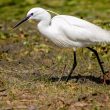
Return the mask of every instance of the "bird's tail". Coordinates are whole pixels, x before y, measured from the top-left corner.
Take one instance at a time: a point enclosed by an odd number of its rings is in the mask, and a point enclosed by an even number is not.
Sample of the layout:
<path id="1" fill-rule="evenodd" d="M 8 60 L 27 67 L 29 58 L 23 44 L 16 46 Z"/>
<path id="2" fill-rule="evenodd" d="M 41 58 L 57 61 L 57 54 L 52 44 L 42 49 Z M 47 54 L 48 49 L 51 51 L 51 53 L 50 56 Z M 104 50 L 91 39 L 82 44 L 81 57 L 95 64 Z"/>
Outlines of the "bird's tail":
<path id="1" fill-rule="evenodd" d="M 105 30 L 102 32 L 100 32 L 99 39 L 98 37 L 99 42 L 106 43 L 110 43 L 110 31 Z"/>

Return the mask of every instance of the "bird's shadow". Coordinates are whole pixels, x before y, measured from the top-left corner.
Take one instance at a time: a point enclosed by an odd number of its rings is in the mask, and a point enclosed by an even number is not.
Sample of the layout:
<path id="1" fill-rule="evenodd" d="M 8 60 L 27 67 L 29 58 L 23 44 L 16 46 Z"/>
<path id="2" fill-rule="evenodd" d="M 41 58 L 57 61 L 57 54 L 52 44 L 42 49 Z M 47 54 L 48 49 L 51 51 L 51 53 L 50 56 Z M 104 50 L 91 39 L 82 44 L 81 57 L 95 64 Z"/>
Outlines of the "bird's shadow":
<path id="1" fill-rule="evenodd" d="M 98 84 L 102 84 L 103 82 L 103 81 L 100 77 L 96 77 L 91 75 L 87 76 L 78 75 L 76 76 L 71 76 L 70 80 L 75 80 L 75 82 L 80 82 L 83 83 L 81 82 L 86 83 L 89 81 L 94 82 Z M 52 77 L 48 80 L 51 80 L 51 82 L 56 82 L 60 80 L 61 81 L 66 81 L 67 77 L 68 76 L 62 76 L 59 80 L 59 77 L 55 76 L 57 77 Z M 109 86 L 110 84 L 110 80 L 106 80 L 106 82 Z"/>

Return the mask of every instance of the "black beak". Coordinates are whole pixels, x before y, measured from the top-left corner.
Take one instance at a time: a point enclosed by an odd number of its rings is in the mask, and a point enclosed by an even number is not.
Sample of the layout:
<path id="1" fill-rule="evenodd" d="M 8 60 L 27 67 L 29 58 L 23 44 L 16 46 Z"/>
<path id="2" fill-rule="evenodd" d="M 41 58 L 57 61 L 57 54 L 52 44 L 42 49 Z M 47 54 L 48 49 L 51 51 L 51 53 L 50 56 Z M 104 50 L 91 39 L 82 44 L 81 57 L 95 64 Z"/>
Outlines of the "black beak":
<path id="1" fill-rule="evenodd" d="M 13 28 L 13 29 L 17 27 L 21 24 L 29 19 L 33 14 L 31 14 L 29 15 L 16 24 Z"/>

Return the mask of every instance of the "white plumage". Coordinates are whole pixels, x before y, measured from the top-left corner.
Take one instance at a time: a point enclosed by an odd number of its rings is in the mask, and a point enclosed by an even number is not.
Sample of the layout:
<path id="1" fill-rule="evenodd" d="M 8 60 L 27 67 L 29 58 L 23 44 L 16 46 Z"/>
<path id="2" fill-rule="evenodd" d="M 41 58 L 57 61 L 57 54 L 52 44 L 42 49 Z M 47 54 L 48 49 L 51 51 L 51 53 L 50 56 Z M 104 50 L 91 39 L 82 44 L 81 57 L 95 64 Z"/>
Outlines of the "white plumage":
<path id="1" fill-rule="evenodd" d="M 102 64 L 98 55 L 97 51 L 87 46 L 91 45 L 95 45 L 97 43 L 107 42 L 106 43 L 110 42 L 110 32 L 101 28 L 100 27 L 95 25 L 91 23 L 76 17 L 65 15 L 56 15 L 55 17 L 51 18 L 51 16 L 48 11 L 42 8 L 32 8 L 27 14 L 26 18 L 25 18 L 17 24 L 16 24 L 14 28 L 16 27 L 25 21 L 29 19 L 33 19 L 39 22 L 37 26 L 37 27 L 41 34 L 48 38 L 57 45 L 59 46 L 66 47 L 70 47 L 74 49 L 74 63 L 69 75 L 68 76 L 66 81 L 68 81 L 68 80 L 70 77 L 77 64 L 76 59 L 76 53 L 75 51 L 77 47 L 86 47 L 93 52 L 96 56 L 102 72 L 104 76 L 105 73 Z"/>
<path id="2" fill-rule="evenodd" d="M 92 44 L 92 45 L 97 43 L 104 42 L 110 42 L 110 33 L 107 31 L 101 28 L 100 27 L 93 24 L 84 20 L 80 19 L 76 17 L 65 15 L 58 15 L 52 18 L 51 19 L 51 15 L 45 10 L 41 8 L 34 8 L 30 10 L 27 15 L 33 13 L 36 15 L 29 18 L 32 19 L 38 20 L 40 21 L 38 25 L 38 29 L 40 32 L 42 34 L 48 38 L 52 41 L 57 45 L 65 47 L 84 47 Z"/>

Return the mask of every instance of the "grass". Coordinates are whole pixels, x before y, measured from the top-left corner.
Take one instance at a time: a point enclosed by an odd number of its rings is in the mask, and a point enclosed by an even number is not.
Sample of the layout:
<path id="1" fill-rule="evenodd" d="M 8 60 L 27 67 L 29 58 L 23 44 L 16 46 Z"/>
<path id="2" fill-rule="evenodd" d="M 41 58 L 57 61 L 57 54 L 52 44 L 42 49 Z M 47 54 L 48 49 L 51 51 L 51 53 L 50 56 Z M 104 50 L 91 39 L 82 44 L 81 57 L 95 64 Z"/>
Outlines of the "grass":
<path id="1" fill-rule="evenodd" d="M 106 29 L 110 29 L 109 25 L 110 21 L 109 19 L 110 17 L 109 0 L 70 0 L 68 1 L 64 0 L 58 1 L 60 0 L 54 0 L 50 2 L 50 0 L 44 1 L 46 0 L 26 0 L 23 2 L 20 0 L 6 0 L 8 1 L 0 0 L 0 13 L 2 13 L 0 17 L 0 109 L 3 110 L 28 110 L 26 109 L 33 110 L 37 110 L 35 109 L 42 110 L 110 110 L 110 85 L 104 85 L 99 82 L 99 77 L 101 74 L 99 66 L 96 61 L 96 59 L 92 52 L 90 52 L 86 49 L 78 49 L 77 52 L 78 67 L 76 69 L 71 79 L 68 83 L 65 83 L 66 76 L 67 76 L 72 64 L 73 59 L 73 55 L 72 50 L 67 48 L 63 49 L 56 46 L 47 39 L 42 37 L 36 29 L 36 24 L 33 22 L 29 23 L 29 22 L 25 23 L 15 30 L 11 29 L 14 24 L 26 15 L 27 11 L 32 7 L 38 6 L 47 8 L 48 9 L 53 10 L 61 14 L 65 14 L 77 16 L 92 22 Z M 99 52 L 101 59 L 105 62 L 104 65 L 105 69 L 109 71 L 110 63 L 110 51 L 109 53 L 110 46 L 105 44 L 93 47 Z M 65 64 L 66 68 L 64 72 L 63 71 Z M 61 81 L 58 81 L 60 77 Z M 78 79 L 78 82 L 75 80 Z"/>

